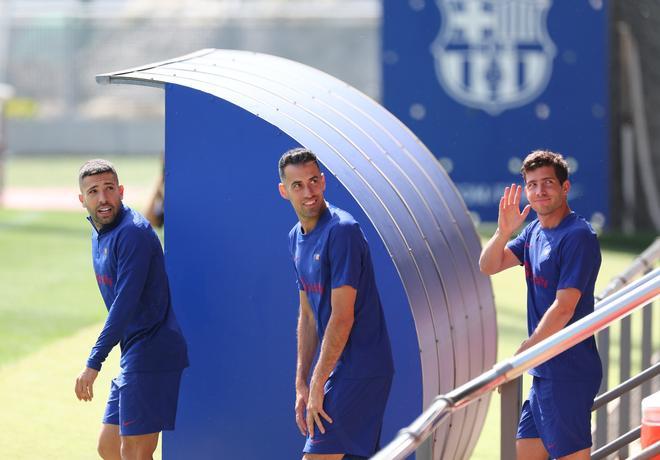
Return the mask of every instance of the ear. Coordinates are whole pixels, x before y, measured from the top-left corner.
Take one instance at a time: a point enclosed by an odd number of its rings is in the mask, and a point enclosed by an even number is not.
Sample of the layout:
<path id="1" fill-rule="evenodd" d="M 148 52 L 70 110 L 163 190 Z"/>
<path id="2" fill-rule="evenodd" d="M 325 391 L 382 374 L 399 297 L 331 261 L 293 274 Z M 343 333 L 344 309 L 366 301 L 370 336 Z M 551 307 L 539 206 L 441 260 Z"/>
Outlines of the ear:
<path id="1" fill-rule="evenodd" d="M 124 193 L 124 189 L 123 185 L 119 185 L 118 189 L 119 191 L 121 201 L 122 200 L 123 200 Z"/>
<path id="2" fill-rule="evenodd" d="M 567 178 L 562 185 L 562 189 L 565 195 L 567 196 L 570 190 L 571 186 L 571 184 L 569 180 Z"/>
<path id="3" fill-rule="evenodd" d="M 326 188 L 326 184 L 325 177 L 324 173 L 321 173 L 322 191 L 325 192 Z"/>
<path id="4" fill-rule="evenodd" d="M 289 200 L 285 185 L 284 184 L 280 182 L 278 185 L 278 189 L 281 197 L 284 199 Z"/>
<path id="5" fill-rule="evenodd" d="M 83 196 L 84 195 L 80 194 L 78 196 L 80 202 L 83 208 L 84 206 L 85 208 L 84 201 Z"/>

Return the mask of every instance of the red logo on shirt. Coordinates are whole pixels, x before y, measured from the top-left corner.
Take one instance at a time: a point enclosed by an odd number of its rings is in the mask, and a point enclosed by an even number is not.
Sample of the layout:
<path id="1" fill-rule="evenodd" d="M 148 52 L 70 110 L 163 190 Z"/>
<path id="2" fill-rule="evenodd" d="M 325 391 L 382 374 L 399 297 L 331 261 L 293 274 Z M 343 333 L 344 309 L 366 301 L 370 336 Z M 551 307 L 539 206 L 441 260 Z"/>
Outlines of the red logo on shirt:
<path id="1" fill-rule="evenodd" d="M 524 261 L 525 274 L 526 278 L 531 279 L 533 284 L 540 287 L 548 288 L 548 281 L 542 276 L 535 276 L 531 267 L 528 261 Z"/>
<path id="2" fill-rule="evenodd" d="M 311 283 L 307 282 L 303 277 L 302 282 L 304 291 L 308 293 L 314 293 L 323 294 L 324 289 L 321 283 Z"/>
<path id="3" fill-rule="evenodd" d="M 99 285 L 113 286 L 113 282 L 112 278 L 107 275 L 96 274 L 97 281 Z"/>

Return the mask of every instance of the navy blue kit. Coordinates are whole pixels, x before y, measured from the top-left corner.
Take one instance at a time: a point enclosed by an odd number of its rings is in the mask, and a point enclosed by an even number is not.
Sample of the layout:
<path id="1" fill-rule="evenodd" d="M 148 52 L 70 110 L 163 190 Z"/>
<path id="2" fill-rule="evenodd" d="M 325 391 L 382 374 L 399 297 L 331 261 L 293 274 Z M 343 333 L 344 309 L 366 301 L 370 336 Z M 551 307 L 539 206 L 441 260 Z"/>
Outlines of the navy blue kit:
<path id="1" fill-rule="evenodd" d="M 121 373 L 112 383 L 110 395 L 103 422 L 119 425 L 121 435 L 147 434 L 173 428 L 181 373 L 188 365 L 187 346 L 173 311 L 162 248 L 159 239 L 149 223 L 141 214 L 123 205 L 114 222 L 104 226 L 98 231 L 94 228 L 92 238 L 92 256 L 97 282 L 108 313 L 104 326 L 87 360 L 87 367 L 98 370 L 113 347 L 119 344 L 121 349 Z"/>
<path id="2" fill-rule="evenodd" d="M 591 408 L 602 379 L 602 367 L 593 335 L 546 362 L 529 371 L 534 378 L 528 400 L 524 403 L 517 438 L 539 438 L 554 459 L 592 446 L 590 418 Z M 527 298 L 528 331 L 531 336 L 545 313 L 555 300 L 557 291 L 568 288 L 578 289 L 581 293 L 575 312 L 568 325 L 594 312 L 594 287 L 601 263 L 601 253 L 596 233 L 585 219 L 571 211 L 555 228 L 543 228 L 537 218 L 506 246 L 514 253 L 524 266 L 528 293 Z"/>
<path id="3" fill-rule="evenodd" d="M 373 456 L 379 445 L 382 422 L 393 374 L 393 363 L 390 343 L 381 302 L 377 290 L 371 257 L 367 241 L 359 225 L 350 214 L 329 204 L 312 231 L 307 234 L 303 233 L 300 223 L 296 224 L 290 233 L 290 249 L 296 272 L 298 289 L 305 292 L 314 313 L 319 340 L 322 340 L 331 314 L 331 289 L 349 285 L 357 290 L 354 312 L 354 323 L 344 349 L 325 386 L 324 410 L 333 419 L 333 423 L 324 423 L 326 434 L 316 431 L 313 438 L 308 437 L 303 452 L 319 454 L 344 453 L 352 458 Z"/>

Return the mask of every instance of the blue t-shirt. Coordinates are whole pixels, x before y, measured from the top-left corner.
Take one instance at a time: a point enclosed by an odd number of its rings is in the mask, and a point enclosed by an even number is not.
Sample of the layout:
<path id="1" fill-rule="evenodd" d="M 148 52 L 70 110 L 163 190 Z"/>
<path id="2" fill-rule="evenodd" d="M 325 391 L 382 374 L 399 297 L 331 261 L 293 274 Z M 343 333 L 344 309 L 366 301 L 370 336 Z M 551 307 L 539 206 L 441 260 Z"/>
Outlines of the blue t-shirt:
<path id="1" fill-rule="evenodd" d="M 381 303 L 377 289 L 371 257 L 367 241 L 359 225 L 350 214 L 329 204 L 314 229 L 308 234 L 303 233 L 299 222 L 290 232 L 290 249 L 294 262 L 299 290 L 305 291 L 315 317 L 319 340 L 323 338 L 331 313 L 331 289 L 347 285 L 357 290 L 354 312 L 354 322 L 345 347 L 331 375 L 340 378 L 367 378 L 393 375 L 393 365 L 390 342 Z"/>
<path id="2" fill-rule="evenodd" d="M 92 243 L 92 256 L 97 282 L 108 312 L 107 320 L 87 361 L 88 367 L 98 370 L 113 347 L 119 343 L 121 348 L 120 365 L 124 372 L 138 371 L 143 372 L 179 370 L 188 366 L 187 347 L 172 308 L 169 285 L 160 241 L 149 223 L 141 214 L 123 205 L 113 224 L 102 227 L 100 231 L 93 230 Z"/>
<path id="3" fill-rule="evenodd" d="M 530 335 L 535 330 L 544 314 L 555 300 L 557 290 L 568 288 L 578 289 L 581 293 L 574 315 L 567 324 L 571 324 L 594 311 L 594 288 L 601 262 L 601 254 L 597 237 L 590 224 L 572 211 L 555 228 L 547 229 L 543 228 L 537 218 L 524 228 L 522 232 L 507 245 L 524 265 L 528 291 L 527 300 L 527 311 L 528 331 Z M 592 336 L 555 357 L 531 370 L 530 374 L 541 378 L 585 380 L 600 379 L 602 375 L 601 362 L 597 351 L 594 337 Z"/>

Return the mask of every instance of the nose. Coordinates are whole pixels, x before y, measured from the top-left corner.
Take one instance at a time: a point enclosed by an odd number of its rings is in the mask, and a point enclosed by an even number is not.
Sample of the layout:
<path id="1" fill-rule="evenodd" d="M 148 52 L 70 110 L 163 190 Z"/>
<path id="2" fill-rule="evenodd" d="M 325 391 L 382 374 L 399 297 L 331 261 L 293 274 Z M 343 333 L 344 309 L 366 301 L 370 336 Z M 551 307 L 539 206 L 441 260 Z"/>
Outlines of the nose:
<path id="1" fill-rule="evenodd" d="M 305 184 L 303 187 L 303 194 L 305 197 L 309 197 L 313 195 L 313 186 L 310 184 Z"/>

